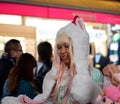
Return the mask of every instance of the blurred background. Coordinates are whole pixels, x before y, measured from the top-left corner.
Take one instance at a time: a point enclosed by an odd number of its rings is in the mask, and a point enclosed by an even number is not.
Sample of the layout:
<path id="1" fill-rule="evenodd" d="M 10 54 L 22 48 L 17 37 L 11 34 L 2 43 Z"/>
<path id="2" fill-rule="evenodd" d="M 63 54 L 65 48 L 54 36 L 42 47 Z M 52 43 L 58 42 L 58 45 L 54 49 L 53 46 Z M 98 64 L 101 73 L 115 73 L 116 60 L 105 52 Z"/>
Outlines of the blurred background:
<path id="1" fill-rule="evenodd" d="M 110 44 L 113 40 L 113 37 L 115 37 L 114 39 L 118 41 L 120 40 L 120 1 L 118 0 L 62 0 L 11 0 L 0 0 L 0 55 L 3 51 L 5 42 L 12 38 L 15 38 L 20 40 L 22 44 L 24 52 L 28 52 L 32 54 L 37 58 L 37 56 L 36 47 L 38 43 L 45 40 L 50 42 L 54 49 L 54 42 L 56 34 L 56 33 L 59 29 L 67 24 L 72 20 L 75 15 L 77 15 L 82 18 L 85 22 L 86 28 L 89 34 L 90 38 L 91 51 L 90 54 L 94 56 L 98 53 L 100 53 L 104 56 L 107 57 L 109 52 L 110 46 L 111 48 Z M 115 46 L 116 45 L 111 46 L 114 48 Z"/>

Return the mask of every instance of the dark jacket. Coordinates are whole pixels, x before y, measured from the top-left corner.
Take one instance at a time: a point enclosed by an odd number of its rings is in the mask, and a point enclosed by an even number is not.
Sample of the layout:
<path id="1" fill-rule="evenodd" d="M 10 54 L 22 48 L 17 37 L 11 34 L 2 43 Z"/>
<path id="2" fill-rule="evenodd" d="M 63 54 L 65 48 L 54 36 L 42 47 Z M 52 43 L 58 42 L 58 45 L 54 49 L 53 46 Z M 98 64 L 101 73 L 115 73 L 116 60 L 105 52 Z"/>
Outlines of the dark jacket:
<path id="1" fill-rule="evenodd" d="M 10 56 L 6 53 L 5 53 L 1 56 L 0 61 L 0 100 L 2 96 L 3 88 L 4 84 L 8 76 L 10 69 L 14 66 L 15 60 L 16 59 Z"/>
<path id="2" fill-rule="evenodd" d="M 103 56 L 101 53 L 98 53 L 94 56 L 93 61 L 93 66 L 98 69 L 103 73 L 103 69 L 108 63 L 109 65 L 109 61 L 108 57 Z M 95 60 L 96 60 L 96 56 L 99 55 L 100 55 L 100 57 L 97 63 Z"/>
<path id="3" fill-rule="evenodd" d="M 35 69 L 35 78 L 34 78 L 35 85 L 39 88 L 39 91 L 41 93 L 43 92 L 42 86 L 43 86 L 43 80 L 44 80 L 44 78 L 47 73 L 51 68 L 52 67 L 52 62 L 49 62 L 49 64 L 46 64 L 41 62 L 42 65 L 41 66 L 40 69 L 38 69 L 38 65 L 37 68 Z M 39 70 L 39 71 L 38 70 Z M 38 72 L 37 72 L 38 71 Z"/>

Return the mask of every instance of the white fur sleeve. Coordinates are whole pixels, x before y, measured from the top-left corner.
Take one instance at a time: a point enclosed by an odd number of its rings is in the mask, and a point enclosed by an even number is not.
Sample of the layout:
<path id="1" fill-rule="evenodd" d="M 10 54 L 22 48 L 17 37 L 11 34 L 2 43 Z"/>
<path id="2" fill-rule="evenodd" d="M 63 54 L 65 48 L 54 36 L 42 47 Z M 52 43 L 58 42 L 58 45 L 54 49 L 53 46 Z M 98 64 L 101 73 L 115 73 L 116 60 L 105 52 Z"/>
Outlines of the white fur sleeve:
<path id="1" fill-rule="evenodd" d="M 1 100 L 1 104 L 22 104 L 18 99 L 18 97 L 5 97 Z"/>
<path id="2" fill-rule="evenodd" d="M 55 77 L 54 73 L 55 75 L 55 70 L 53 69 L 49 71 L 46 75 L 43 82 L 43 93 L 36 96 L 33 100 L 37 101 L 40 100 L 46 100 L 49 96 L 55 83 L 55 79 L 54 75 Z"/>

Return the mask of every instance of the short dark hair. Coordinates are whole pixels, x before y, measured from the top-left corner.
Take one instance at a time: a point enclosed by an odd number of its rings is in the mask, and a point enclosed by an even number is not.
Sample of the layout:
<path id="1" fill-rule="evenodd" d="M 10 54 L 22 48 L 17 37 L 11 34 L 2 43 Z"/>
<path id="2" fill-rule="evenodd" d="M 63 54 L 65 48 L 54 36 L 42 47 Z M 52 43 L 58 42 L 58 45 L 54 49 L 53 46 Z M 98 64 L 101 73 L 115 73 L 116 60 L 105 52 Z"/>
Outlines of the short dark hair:
<path id="1" fill-rule="evenodd" d="M 10 54 L 10 51 L 13 49 L 17 49 L 18 48 L 18 44 L 20 44 L 20 41 L 16 39 L 10 39 L 10 40 L 6 42 L 4 49 L 4 52 L 8 52 L 6 53 Z"/>
<path id="2" fill-rule="evenodd" d="M 49 42 L 45 41 L 43 42 L 41 42 L 39 43 L 37 48 L 39 57 L 39 62 L 40 60 L 44 62 L 48 60 L 50 61 L 52 56 L 52 46 Z"/>

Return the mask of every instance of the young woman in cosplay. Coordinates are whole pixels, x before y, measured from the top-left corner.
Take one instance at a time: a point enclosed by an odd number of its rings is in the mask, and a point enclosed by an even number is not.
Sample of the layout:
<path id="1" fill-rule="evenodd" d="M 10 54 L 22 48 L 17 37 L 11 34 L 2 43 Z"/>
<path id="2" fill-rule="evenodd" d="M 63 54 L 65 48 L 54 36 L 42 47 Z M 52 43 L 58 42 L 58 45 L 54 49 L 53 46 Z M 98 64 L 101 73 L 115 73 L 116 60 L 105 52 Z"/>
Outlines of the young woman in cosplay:
<path id="1" fill-rule="evenodd" d="M 100 91 L 100 89 L 97 85 L 97 84 L 92 81 L 92 79 L 89 74 L 88 67 L 88 54 L 89 40 L 89 36 L 87 32 L 86 31 L 85 26 L 82 20 L 77 16 L 76 16 L 73 21 L 64 27 L 62 28 L 57 32 L 55 49 L 53 65 L 51 70 L 46 74 L 43 84 L 43 93 L 38 95 L 33 99 L 31 99 L 24 95 L 20 95 L 20 96 L 16 98 L 14 97 L 6 97 L 2 99 L 1 103 L 4 104 L 95 104 L 95 102 L 96 98 Z"/>

